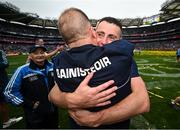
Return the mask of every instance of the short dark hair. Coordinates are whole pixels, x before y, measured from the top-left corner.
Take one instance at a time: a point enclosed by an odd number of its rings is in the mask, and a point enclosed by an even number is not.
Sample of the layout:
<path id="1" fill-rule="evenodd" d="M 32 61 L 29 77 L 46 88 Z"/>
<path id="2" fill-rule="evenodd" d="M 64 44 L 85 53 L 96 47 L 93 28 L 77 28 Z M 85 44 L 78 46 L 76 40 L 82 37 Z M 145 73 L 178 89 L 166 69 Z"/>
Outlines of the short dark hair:
<path id="1" fill-rule="evenodd" d="M 100 22 L 106 21 L 106 22 L 114 24 L 120 28 L 122 32 L 122 23 L 121 25 L 120 20 L 119 22 L 116 18 L 112 17 L 103 17 L 103 18 L 99 20 L 97 24 L 102 23 Z"/>

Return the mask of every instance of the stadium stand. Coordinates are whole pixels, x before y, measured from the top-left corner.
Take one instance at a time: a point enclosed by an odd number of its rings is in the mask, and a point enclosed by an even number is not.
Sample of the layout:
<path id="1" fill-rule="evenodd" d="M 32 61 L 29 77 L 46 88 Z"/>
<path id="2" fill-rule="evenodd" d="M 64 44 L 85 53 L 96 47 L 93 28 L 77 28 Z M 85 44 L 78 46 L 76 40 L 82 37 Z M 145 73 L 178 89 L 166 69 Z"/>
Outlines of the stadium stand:
<path id="1" fill-rule="evenodd" d="M 42 38 L 45 42 L 49 49 L 54 49 L 52 48 L 56 47 L 51 45 L 64 44 L 62 37 L 59 34 L 56 23 L 57 23 L 57 20 L 52 20 L 39 18 L 38 14 L 26 13 L 20 12 L 19 8 L 7 2 L 4 3 L 0 2 L 0 6 L 1 10 L 0 15 L 0 46 L 8 53 L 26 53 L 28 48 L 31 44 L 35 44 L 35 40 L 38 38 Z M 151 50 L 151 49 L 156 50 L 156 49 L 161 50 L 175 50 L 180 47 L 180 10 L 179 12 L 180 4 L 180 0 L 169 0 L 162 4 L 160 15 L 158 14 L 160 18 L 160 22 L 151 22 L 150 25 L 143 25 L 143 18 L 129 19 L 131 18 L 123 19 L 119 19 L 123 26 L 123 37 L 133 43 L 136 44 L 136 48 Z M 91 22 L 94 26 L 97 22 L 97 20 L 93 19 L 92 18 Z"/>

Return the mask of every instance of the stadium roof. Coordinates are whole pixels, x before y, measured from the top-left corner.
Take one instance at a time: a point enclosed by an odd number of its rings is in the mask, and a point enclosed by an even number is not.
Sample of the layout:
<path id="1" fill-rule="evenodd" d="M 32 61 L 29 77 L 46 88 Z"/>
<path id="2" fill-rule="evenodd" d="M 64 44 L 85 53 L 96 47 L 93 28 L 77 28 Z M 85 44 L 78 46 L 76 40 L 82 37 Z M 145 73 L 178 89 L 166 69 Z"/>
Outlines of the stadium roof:
<path id="1" fill-rule="evenodd" d="M 0 2 L 0 18 L 5 20 L 8 21 L 13 21 L 22 23 L 28 25 L 32 26 L 32 25 L 44 27 L 57 27 L 57 20 L 46 19 L 38 18 L 40 17 L 36 14 L 30 13 L 26 13 L 20 12 L 20 9 L 10 3 L 6 2 L 4 3 Z M 168 0 L 164 3 L 163 3 L 160 11 L 161 11 L 160 15 L 161 21 L 167 21 L 176 18 L 180 17 L 180 0 Z M 124 19 L 119 19 L 119 20 L 124 27 L 134 26 L 138 27 L 142 25 L 143 25 L 143 18 L 136 18 L 134 19 L 128 18 Z M 94 25 L 94 27 L 97 21 L 92 19 L 91 22 Z"/>
<path id="2" fill-rule="evenodd" d="M 28 24 L 32 21 L 38 18 L 39 16 L 36 14 L 28 13 L 24 13 L 20 12 L 18 7 L 15 6 L 10 3 L 7 2 L 5 3 L 0 2 L 0 18 L 5 19 L 7 21 L 13 21 L 22 23 L 27 24 Z"/>
<path id="3" fill-rule="evenodd" d="M 56 27 L 57 20 L 44 19 L 40 18 L 39 17 L 37 14 L 30 13 L 26 13 L 20 12 L 18 7 L 15 6 L 10 3 L 6 2 L 4 3 L 0 2 L 0 18 L 10 22 L 11 21 L 13 21 L 21 23 L 28 25 L 35 25 L 43 27 Z"/>
<path id="4" fill-rule="evenodd" d="M 180 0 L 170 0 L 166 1 L 165 3 L 163 3 L 160 11 L 162 11 L 161 15 L 160 16 L 162 21 L 167 21 L 175 18 L 179 18 L 180 16 Z"/>

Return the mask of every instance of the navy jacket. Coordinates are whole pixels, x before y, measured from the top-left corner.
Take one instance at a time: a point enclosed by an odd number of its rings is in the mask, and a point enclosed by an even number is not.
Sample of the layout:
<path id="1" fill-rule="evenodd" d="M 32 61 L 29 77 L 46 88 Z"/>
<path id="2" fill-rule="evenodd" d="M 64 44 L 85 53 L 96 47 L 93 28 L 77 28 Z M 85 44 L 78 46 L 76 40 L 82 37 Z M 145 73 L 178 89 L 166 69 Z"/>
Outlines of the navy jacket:
<path id="1" fill-rule="evenodd" d="M 62 91 L 67 92 L 71 92 L 75 91 L 76 88 L 85 77 L 88 73 L 92 72 L 96 72 L 95 73 L 89 84 L 90 86 L 94 87 L 103 83 L 109 80 L 113 79 L 118 87 L 118 90 L 116 91 L 117 95 L 111 99 L 112 103 L 109 105 L 103 107 L 89 108 L 92 111 L 98 111 L 102 109 L 104 109 L 113 105 L 123 99 L 131 93 L 130 79 L 131 77 L 130 73 L 131 73 L 132 58 L 134 46 L 125 40 L 120 40 L 122 41 L 115 41 L 102 47 L 93 46 L 92 44 L 85 45 L 80 47 L 74 48 L 68 51 L 63 52 L 57 55 L 53 60 L 54 64 L 54 68 L 55 80 L 61 90 Z"/>

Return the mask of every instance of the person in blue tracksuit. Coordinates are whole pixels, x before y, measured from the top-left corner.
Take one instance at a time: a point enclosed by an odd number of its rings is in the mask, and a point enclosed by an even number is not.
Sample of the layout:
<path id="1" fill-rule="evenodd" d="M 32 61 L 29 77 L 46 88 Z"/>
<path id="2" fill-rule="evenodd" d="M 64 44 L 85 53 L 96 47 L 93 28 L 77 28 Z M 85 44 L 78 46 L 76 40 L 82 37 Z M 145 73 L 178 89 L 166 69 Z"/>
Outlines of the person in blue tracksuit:
<path id="1" fill-rule="evenodd" d="M 31 57 L 30 63 L 28 63 L 19 67 L 18 68 L 13 75 L 10 80 L 5 89 L 4 94 L 8 102 L 9 102 L 17 106 L 22 106 L 24 110 L 25 118 L 26 128 L 36 128 L 36 129 L 40 128 L 49 129 L 58 128 L 58 113 L 57 109 L 53 104 L 49 102 L 48 98 L 48 94 L 51 89 L 54 85 L 53 69 L 53 65 L 52 63 L 47 61 L 45 57 L 45 53 L 46 49 L 43 45 L 35 45 L 30 48 L 30 55 L 29 53 L 30 59 Z"/>
<path id="2" fill-rule="evenodd" d="M 111 106 L 117 103 L 126 97 L 131 93 L 130 80 L 130 74 L 131 70 L 132 58 L 134 46 L 125 40 L 115 41 L 113 43 L 100 47 L 96 46 L 96 36 L 94 31 L 91 26 L 87 16 L 80 10 L 75 8 L 71 8 L 64 11 L 60 17 L 58 22 L 59 29 L 65 41 L 69 46 L 70 50 L 62 52 L 56 56 L 53 60 L 54 64 L 54 70 L 55 80 L 61 90 L 61 91 L 70 93 L 75 91 L 77 87 L 80 83 L 85 77 L 87 75 L 92 72 L 95 74 L 89 84 L 91 87 L 96 86 L 105 82 L 111 79 L 113 79 L 117 88 L 116 92 L 116 96 L 111 99 L 111 104 L 109 105 L 98 107 L 89 108 L 89 110 L 94 112 L 102 110 Z M 109 125 L 103 125 L 95 128 L 128 128 L 129 125 L 127 120 L 125 124 L 123 121 L 124 125 L 120 122 Z M 70 118 L 71 128 L 93 128 L 91 127 L 84 127 L 79 125 L 74 119 Z"/>

